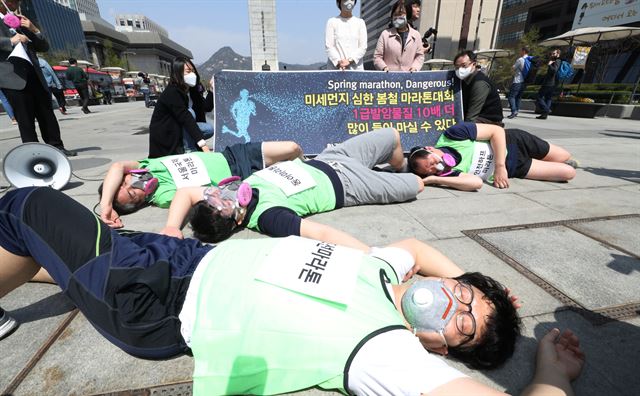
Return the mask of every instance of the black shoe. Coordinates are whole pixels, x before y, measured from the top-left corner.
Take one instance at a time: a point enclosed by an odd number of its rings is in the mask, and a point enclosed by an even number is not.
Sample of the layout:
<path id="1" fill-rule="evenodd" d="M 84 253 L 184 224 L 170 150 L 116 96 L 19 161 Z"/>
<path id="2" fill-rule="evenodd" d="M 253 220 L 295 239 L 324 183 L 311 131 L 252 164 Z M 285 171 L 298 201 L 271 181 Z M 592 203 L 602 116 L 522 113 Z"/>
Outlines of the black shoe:
<path id="1" fill-rule="evenodd" d="M 10 334 L 18 327 L 18 323 L 15 319 L 11 317 L 0 307 L 0 339 L 4 338 Z"/>
<path id="2" fill-rule="evenodd" d="M 538 119 L 543 119 L 541 120 L 547 119 L 547 114 L 542 114 L 539 116 L 535 118 Z"/>
<path id="3" fill-rule="evenodd" d="M 507 117 L 508 119 L 512 119 L 518 116 L 516 115 L 519 113 L 513 113 L 508 116 Z"/>
<path id="4" fill-rule="evenodd" d="M 76 151 L 68 150 L 64 148 L 58 148 L 65 156 L 69 157 L 73 157 L 77 156 L 77 152 Z"/>

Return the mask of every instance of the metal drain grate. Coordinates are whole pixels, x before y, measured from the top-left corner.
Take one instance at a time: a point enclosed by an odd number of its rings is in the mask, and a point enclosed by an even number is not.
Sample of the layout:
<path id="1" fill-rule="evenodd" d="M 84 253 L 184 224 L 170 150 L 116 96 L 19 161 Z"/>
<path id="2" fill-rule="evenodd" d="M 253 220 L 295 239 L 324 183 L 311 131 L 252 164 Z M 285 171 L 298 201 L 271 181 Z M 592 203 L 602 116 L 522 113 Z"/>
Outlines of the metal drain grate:
<path id="1" fill-rule="evenodd" d="M 187 382 L 182 382 L 146 388 L 135 389 L 111 392 L 107 393 L 92 395 L 95 396 L 192 396 L 192 388 L 193 382 L 189 381 Z"/>
<path id="2" fill-rule="evenodd" d="M 461 231 L 464 235 L 472 239 L 552 296 L 561 302 L 570 310 L 577 312 L 594 325 L 598 325 L 615 320 L 640 316 L 640 303 L 637 302 L 592 310 L 587 309 L 579 303 L 527 268 L 515 259 L 502 251 L 496 246 L 482 237 L 482 234 L 488 234 L 530 229 L 564 226 L 585 236 L 637 259 L 640 257 L 633 253 L 576 227 L 577 224 L 611 220 L 619 220 L 633 218 L 640 218 L 640 214 L 621 215 L 597 217 L 519 225 L 469 230 Z"/>

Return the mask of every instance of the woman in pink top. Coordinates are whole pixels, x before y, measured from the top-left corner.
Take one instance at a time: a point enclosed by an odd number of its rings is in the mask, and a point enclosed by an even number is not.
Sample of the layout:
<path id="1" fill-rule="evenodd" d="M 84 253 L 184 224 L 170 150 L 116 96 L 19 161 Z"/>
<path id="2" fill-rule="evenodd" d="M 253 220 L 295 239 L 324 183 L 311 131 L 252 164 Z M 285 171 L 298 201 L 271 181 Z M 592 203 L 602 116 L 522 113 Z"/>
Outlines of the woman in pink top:
<path id="1" fill-rule="evenodd" d="M 388 71 L 416 71 L 421 69 L 424 61 L 424 50 L 419 32 L 409 25 L 403 0 L 398 0 L 392 8 L 391 18 L 392 26 L 381 33 L 374 54 L 374 65 L 377 70 Z"/>

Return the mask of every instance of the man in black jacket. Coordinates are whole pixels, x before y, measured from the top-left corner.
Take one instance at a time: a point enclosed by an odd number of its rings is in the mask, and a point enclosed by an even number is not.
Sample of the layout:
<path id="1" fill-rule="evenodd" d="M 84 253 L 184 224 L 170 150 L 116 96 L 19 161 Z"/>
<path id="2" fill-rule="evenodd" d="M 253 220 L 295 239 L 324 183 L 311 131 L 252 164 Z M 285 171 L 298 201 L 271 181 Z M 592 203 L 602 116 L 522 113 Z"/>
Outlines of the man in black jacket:
<path id="1" fill-rule="evenodd" d="M 454 59 L 454 64 L 456 75 L 462 82 L 463 109 L 464 113 L 464 121 L 478 123 L 492 124 L 503 126 L 503 117 L 501 101 L 496 88 L 490 80 L 477 66 L 476 54 L 469 50 L 465 50 L 456 55 Z"/>
<path id="2" fill-rule="evenodd" d="M 68 156 L 76 156 L 77 152 L 66 150 L 60 136 L 60 129 L 52 108 L 49 90 L 46 82 L 38 63 L 36 51 L 45 52 L 49 50 L 49 45 L 37 27 L 27 18 L 17 13 L 20 4 L 20 0 L 5 0 L 6 6 L 0 1 L 0 12 L 4 21 L 0 25 L 0 87 L 7 97 L 14 111 L 23 143 L 38 141 L 34 121 L 38 120 L 43 140 L 48 144 L 57 148 Z M 10 26 L 10 20 L 16 21 L 15 26 Z M 19 18 L 19 26 L 15 18 Z"/>
<path id="3" fill-rule="evenodd" d="M 552 102 L 552 97 L 555 95 L 558 84 L 558 80 L 556 77 L 557 73 L 562 62 L 560 58 L 561 53 L 560 49 L 556 48 L 550 52 L 547 70 L 545 77 L 538 92 L 537 103 L 541 111 L 541 115 L 535 118 L 540 119 L 547 119 L 549 113 L 550 113 Z"/>

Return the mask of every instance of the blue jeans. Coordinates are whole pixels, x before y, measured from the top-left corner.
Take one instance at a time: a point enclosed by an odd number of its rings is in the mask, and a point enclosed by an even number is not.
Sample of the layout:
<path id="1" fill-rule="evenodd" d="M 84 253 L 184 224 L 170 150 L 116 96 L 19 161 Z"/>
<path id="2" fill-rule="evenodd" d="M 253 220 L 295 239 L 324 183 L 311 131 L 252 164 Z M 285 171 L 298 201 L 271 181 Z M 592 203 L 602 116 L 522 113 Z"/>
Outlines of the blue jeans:
<path id="1" fill-rule="evenodd" d="M 552 100 L 556 90 L 554 86 L 541 86 L 538 92 L 537 103 L 543 114 L 549 114 L 551 110 Z"/>
<path id="2" fill-rule="evenodd" d="M 186 152 L 199 151 L 199 148 L 194 140 L 185 129 L 183 132 L 183 145 Z M 196 122 L 201 131 L 203 135 L 205 140 L 210 138 L 214 135 L 214 131 L 213 126 L 206 122 Z"/>
<path id="3" fill-rule="evenodd" d="M 150 92 L 149 88 L 141 88 L 140 91 L 143 94 L 144 98 L 145 106 L 148 107 L 149 107 L 150 97 Z"/>
<path id="4" fill-rule="evenodd" d="M 1 102 L 4 109 L 9 117 L 13 120 L 15 119 L 14 113 L 12 108 L 8 100 L 2 91 L 1 89 L 0 91 L 0 102 Z"/>
<path id="5" fill-rule="evenodd" d="M 511 114 L 516 114 L 519 112 L 521 97 L 524 90 L 527 84 L 521 83 L 512 83 L 509 91 L 508 98 Z"/>

